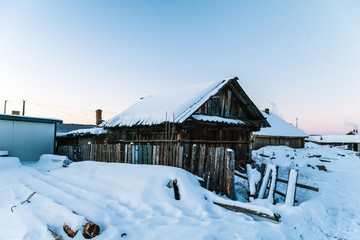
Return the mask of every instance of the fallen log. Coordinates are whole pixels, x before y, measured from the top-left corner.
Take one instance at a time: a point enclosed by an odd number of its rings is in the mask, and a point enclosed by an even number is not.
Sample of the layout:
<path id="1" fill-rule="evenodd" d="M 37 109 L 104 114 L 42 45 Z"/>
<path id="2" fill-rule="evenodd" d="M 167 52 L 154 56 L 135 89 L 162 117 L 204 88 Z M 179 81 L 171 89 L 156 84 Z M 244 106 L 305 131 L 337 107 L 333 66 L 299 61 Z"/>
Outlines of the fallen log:
<path id="1" fill-rule="evenodd" d="M 319 192 L 319 188 L 314 187 L 305 185 L 304 184 L 296 183 L 296 186 L 302 188 L 313 191 Z M 247 177 L 241 174 L 235 172 L 235 175 L 242 178 L 247 179 Z M 286 183 L 287 185 L 288 181 L 286 180 L 282 180 L 284 179 L 277 178 L 277 181 L 284 183 Z"/>
<path id="2" fill-rule="evenodd" d="M 247 214 L 253 215 L 271 220 L 276 222 L 280 222 L 280 220 L 281 216 L 279 214 L 275 213 L 274 212 L 274 216 L 269 215 L 269 214 L 253 210 L 237 206 L 224 204 L 222 203 L 214 202 L 214 204 L 222 207 L 229 210 L 236 212 L 241 212 Z"/>

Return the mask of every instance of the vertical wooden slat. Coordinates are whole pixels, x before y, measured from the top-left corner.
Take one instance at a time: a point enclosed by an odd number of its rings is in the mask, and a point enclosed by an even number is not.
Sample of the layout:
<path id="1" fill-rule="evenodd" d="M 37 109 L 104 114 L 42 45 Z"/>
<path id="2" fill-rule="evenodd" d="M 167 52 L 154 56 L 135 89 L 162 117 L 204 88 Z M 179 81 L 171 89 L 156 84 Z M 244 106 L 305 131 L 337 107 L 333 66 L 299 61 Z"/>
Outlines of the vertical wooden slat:
<path id="1" fill-rule="evenodd" d="M 220 151 L 221 151 L 220 154 L 221 158 L 220 159 L 218 171 L 219 171 L 219 192 L 224 195 L 225 193 L 225 168 L 226 160 L 225 149 L 223 146 Z"/>
<path id="2" fill-rule="evenodd" d="M 184 153 L 183 168 L 187 171 L 189 171 L 190 163 L 190 146 L 189 144 L 185 144 L 184 147 Z"/>
<path id="3" fill-rule="evenodd" d="M 201 177 L 205 177 L 203 175 L 205 170 L 205 166 L 206 150 L 206 146 L 200 146 L 199 161 L 197 175 Z"/>
<path id="4" fill-rule="evenodd" d="M 234 162 L 235 160 L 234 151 L 230 149 L 227 149 L 226 152 L 226 195 L 231 199 L 235 199 L 234 179 L 234 167 L 235 169 Z"/>
<path id="5" fill-rule="evenodd" d="M 183 146 L 179 146 L 178 153 L 178 158 L 177 156 L 178 160 L 178 165 L 176 165 L 180 168 L 183 168 L 183 160 L 184 152 L 184 148 Z"/>
<path id="6" fill-rule="evenodd" d="M 215 190 L 215 173 L 216 175 L 215 168 L 215 162 L 216 148 L 210 148 L 210 162 L 209 181 L 209 185 L 208 189 L 211 191 Z"/>
<path id="7" fill-rule="evenodd" d="M 148 164 L 152 165 L 153 163 L 153 156 L 152 158 L 153 154 L 153 147 L 150 145 L 146 146 L 148 147 Z"/>
<path id="8" fill-rule="evenodd" d="M 191 159 L 190 164 L 190 172 L 194 174 L 195 174 L 195 167 L 197 159 L 197 151 L 198 147 L 195 143 L 192 147 Z"/>
<path id="9" fill-rule="evenodd" d="M 157 165 L 156 159 L 157 155 L 157 150 L 158 146 L 154 145 L 153 147 L 152 145 L 152 154 L 153 152 L 152 159 L 152 163 L 153 165 Z"/>
<path id="10" fill-rule="evenodd" d="M 214 169 L 214 189 L 218 194 L 220 191 L 220 180 L 219 182 L 220 176 L 220 164 L 222 156 L 223 151 L 221 150 L 224 148 L 220 147 L 217 147 L 215 152 Z"/>

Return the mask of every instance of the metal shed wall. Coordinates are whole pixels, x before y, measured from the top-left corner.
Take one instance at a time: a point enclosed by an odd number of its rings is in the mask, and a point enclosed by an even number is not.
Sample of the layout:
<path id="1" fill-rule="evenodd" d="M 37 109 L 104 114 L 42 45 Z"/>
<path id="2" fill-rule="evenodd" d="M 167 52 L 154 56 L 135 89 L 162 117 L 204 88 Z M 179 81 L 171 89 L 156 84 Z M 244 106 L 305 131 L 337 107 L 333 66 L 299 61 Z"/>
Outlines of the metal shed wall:
<path id="1" fill-rule="evenodd" d="M 0 120 L 0 149 L 8 151 L 10 156 L 19 157 L 22 162 L 29 161 L 37 161 L 42 154 L 50 154 L 54 153 L 55 133 L 55 127 L 56 123 L 31 122 L 4 120 Z"/>

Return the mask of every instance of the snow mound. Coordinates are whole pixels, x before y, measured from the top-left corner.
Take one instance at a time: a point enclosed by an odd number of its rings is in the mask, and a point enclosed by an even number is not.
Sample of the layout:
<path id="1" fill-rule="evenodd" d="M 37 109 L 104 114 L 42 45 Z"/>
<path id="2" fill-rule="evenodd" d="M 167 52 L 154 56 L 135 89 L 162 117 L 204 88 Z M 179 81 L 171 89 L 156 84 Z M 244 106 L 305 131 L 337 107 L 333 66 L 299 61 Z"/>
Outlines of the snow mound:
<path id="1" fill-rule="evenodd" d="M 20 162 L 19 158 L 15 157 L 0 157 L 0 169 L 13 168 L 17 168 L 22 166 L 21 162 Z"/>
<path id="2" fill-rule="evenodd" d="M 42 156 L 41 154 L 39 161 L 33 164 L 28 165 L 31 166 L 35 168 L 40 171 L 47 171 L 55 169 L 69 166 L 72 162 L 73 161 L 69 160 L 67 156 L 56 155 L 50 154 L 43 154 Z"/>
<path id="3" fill-rule="evenodd" d="M 0 156 L 8 156 L 8 151 L 0 150 Z"/>

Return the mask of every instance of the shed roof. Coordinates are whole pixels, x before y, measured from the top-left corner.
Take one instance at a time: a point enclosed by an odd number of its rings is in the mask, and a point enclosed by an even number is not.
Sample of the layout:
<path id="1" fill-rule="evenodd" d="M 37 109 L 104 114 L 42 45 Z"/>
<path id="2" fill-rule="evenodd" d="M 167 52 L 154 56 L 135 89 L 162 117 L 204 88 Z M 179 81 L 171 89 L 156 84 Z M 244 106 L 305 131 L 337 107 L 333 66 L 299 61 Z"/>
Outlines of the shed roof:
<path id="1" fill-rule="evenodd" d="M 335 143 L 360 143 L 360 135 L 320 135 L 316 136 L 311 136 L 312 138 L 313 139 L 308 141 L 312 141 L 316 143 L 330 143 L 328 144 Z"/>
<path id="2" fill-rule="evenodd" d="M 237 82 L 238 78 L 231 79 L 219 81 L 214 81 L 187 86 L 182 88 L 178 88 L 162 93 L 143 98 L 119 114 L 101 124 L 100 127 L 130 127 L 138 125 L 155 125 L 170 121 L 176 123 L 182 123 L 193 114 L 208 100 L 226 86 L 231 84 L 232 87 L 236 89 L 237 93 L 242 97 L 243 104 L 252 115 L 256 123 L 260 126 L 269 126 L 265 118 L 263 117 L 258 109 L 246 94 Z"/>
<path id="3" fill-rule="evenodd" d="M 25 116 L 12 115 L 0 114 L 0 120 L 18 121 L 30 122 L 47 123 L 62 123 L 63 121 L 58 119 L 48 118 L 31 117 Z"/>
<path id="4" fill-rule="evenodd" d="M 96 128 L 82 129 L 75 130 L 65 133 L 56 133 L 56 136 L 59 137 L 64 137 L 79 136 L 96 135 L 100 135 L 105 134 L 108 132 L 102 128 L 98 128 L 94 127 Z"/>
<path id="5" fill-rule="evenodd" d="M 272 126 L 269 128 L 263 128 L 259 131 L 258 132 L 254 132 L 253 135 L 260 136 L 275 136 L 294 137 L 308 137 L 309 135 L 302 130 L 287 122 L 275 114 L 270 112 L 268 115 L 265 111 L 260 111 L 270 124 Z"/>

